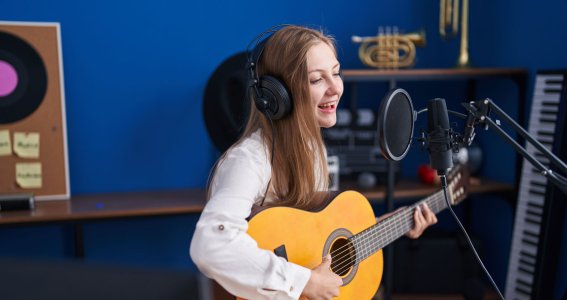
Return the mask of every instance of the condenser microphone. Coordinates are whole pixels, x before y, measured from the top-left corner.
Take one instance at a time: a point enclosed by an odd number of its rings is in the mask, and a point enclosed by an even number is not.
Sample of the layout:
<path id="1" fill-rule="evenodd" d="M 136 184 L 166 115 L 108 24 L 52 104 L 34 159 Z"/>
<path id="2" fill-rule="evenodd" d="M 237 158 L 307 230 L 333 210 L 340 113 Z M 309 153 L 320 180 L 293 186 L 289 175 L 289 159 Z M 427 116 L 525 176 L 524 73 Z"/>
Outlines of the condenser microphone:
<path id="1" fill-rule="evenodd" d="M 438 175 L 446 175 L 448 169 L 453 166 L 452 151 L 453 137 L 450 129 L 447 109 L 445 99 L 437 98 L 428 101 L 428 130 L 425 142 L 430 157 L 431 167 L 437 170 Z"/>

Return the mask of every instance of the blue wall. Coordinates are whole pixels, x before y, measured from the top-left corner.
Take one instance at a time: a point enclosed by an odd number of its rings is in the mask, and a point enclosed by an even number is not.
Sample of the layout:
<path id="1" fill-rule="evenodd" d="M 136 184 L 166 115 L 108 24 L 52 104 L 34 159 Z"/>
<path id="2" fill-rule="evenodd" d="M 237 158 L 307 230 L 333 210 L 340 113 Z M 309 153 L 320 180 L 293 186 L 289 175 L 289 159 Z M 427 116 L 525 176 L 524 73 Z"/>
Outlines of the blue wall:
<path id="1" fill-rule="evenodd" d="M 356 4 L 346 1 L 245 1 L 202 1 L 131 1 L 102 0 L 88 3 L 78 1 L 0 0 L 0 20 L 43 21 L 61 22 L 64 67 L 71 184 L 72 194 L 204 187 L 209 169 L 218 155 L 207 135 L 202 113 L 202 95 L 208 78 L 221 61 L 245 48 L 248 42 L 262 30 L 279 23 L 305 24 L 323 27 L 337 37 L 342 65 L 346 69 L 363 67 L 357 57 L 358 46 L 349 41 L 351 35 L 374 35 L 378 26 L 395 25 L 405 32 L 424 28 L 427 33 L 427 48 L 418 48 L 417 68 L 437 68 L 452 67 L 457 59 L 458 40 L 442 41 L 438 33 L 438 0 L 362 1 Z M 529 99 L 535 70 L 567 68 L 567 57 L 560 51 L 567 48 L 565 37 L 567 2 L 563 0 L 539 1 L 473 1 L 470 5 L 470 52 L 473 65 L 480 67 L 527 67 L 530 71 Z M 193 269 L 186 252 L 196 216 L 118 221 L 93 222 L 85 225 L 86 260 L 132 264 L 165 265 Z M 500 286 L 504 286 L 513 212 L 501 199 L 475 201 L 475 215 L 482 221 L 473 222 L 473 230 L 483 238 L 490 249 L 486 253 L 488 266 Z M 65 226 L 2 228 L 0 239 L 14 241 L 9 245 L 0 242 L 0 254 L 40 257 L 70 257 L 69 228 Z M 486 157 L 483 175 L 509 182 L 513 180 L 513 150 L 492 133 L 480 133 L 478 139 L 493 152 Z M 447 99 L 450 107 L 464 100 L 463 85 L 458 83 L 410 84 L 407 89 L 419 91 L 415 98 L 443 97 Z M 516 92 L 510 93 L 510 83 L 485 82 L 479 86 L 479 97 L 492 97 L 513 115 L 517 113 Z M 415 150 L 404 164 L 405 175 L 412 176 L 418 162 L 428 162 L 423 154 Z M 381 93 L 366 101 L 377 107 Z M 502 157 L 507 157 L 502 166 Z"/>

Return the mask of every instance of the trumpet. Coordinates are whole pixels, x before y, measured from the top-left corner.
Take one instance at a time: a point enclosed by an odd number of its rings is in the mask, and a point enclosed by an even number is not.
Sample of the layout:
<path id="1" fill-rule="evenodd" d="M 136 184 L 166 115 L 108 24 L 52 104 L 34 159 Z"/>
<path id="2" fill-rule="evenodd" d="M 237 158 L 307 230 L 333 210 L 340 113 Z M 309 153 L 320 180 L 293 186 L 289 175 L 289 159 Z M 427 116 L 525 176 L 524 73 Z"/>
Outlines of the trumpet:
<path id="1" fill-rule="evenodd" d="M 461 0 L 440 0 L 440 9 L 439 30 L 440 34 L 443 38 L 447 38 L 456 36 L 458 32 L 459 22 L 459 4 Z M 459 55 L 457 63 L 457 67 L 463 68 L 471 66 L 470 65 L 468 46 L 468 11 L 469 13 L 468 5 L 469 7 L 468 0 L 462 0 L 460 46 Z M 446 29 L 451 28 L 450 34 L 447 34 Z"/>
<path id="2" fill-rule="evenodd" d="M 404 68 L 413 66 L 415 62 L 416 50 L 416 46 L 424 47 L 426 43 L 425 30 L 417 32 L 405 34 L 398 34 L 397 29 L 392 30 L 388 29 L 384 33 L 384 30 L 380 29 L 378 35 L 373 37 L 368 37 L 352 36 L 352 41 L 361 44 L 358 52 L 360 60 L 366 65 L 378 68 Z"/>

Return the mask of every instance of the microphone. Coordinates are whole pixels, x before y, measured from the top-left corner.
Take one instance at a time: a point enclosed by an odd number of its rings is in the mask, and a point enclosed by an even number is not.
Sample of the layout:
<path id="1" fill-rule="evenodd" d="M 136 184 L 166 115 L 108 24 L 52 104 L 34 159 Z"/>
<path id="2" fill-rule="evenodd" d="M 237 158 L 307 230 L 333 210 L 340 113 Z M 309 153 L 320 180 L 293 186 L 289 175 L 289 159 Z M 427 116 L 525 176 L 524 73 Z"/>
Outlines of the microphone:
<path id="1" fill-rule="evenodd" d="M 427 137 L 425 141 L 425 146 L 429 153 L 431 165 L 432 168 L 437 170 L 438 175 L 446 175 L 448 169 L 453 166 L 452 152 L 453 146 L 453 135 L 450 129 L 447 109 L 445 100 L 440 98 L 429 100 L 428 105 L 428 130 Z"/>

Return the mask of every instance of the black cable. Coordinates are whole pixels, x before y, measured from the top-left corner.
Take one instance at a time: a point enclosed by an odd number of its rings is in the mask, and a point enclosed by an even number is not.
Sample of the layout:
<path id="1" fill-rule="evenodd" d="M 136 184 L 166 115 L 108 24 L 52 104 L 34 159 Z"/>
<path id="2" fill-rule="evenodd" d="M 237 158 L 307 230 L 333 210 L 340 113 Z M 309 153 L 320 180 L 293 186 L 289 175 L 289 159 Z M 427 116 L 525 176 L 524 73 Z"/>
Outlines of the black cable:
<path id="1" fill-rule="evenodd" d="M 446 203 L 446 204 L 454 219 L 461 229 L 467 241 L 477 260 L 487 276 L 500 298 L 500 299 L 505 300 L 498 287 L 494 281 L 490 274 L 484 265 L 475 248 L 468 234 L 456 215 L 453 210 L 449 202 L 447 191 L 447 181 L 445 175 L 441 175 L 440 177 Z"/>
<path id="2" fill-rule="evenodd" d="M 270 122 L 272 133 L 272 138 L 271 157 L 271 166 L 269 167 L 273 168 L 274 159 L 275 141 L 275 129 L 273 123 L 273 121 L 268 113 L 265 113 L 266 116 Z M 270 179 L 268 183 L 265 191 L 264 196 L 260 205 L 261 206 L 263 206 L 265 200 L 271 183 L 271 176 L 270 174 Z"/>

